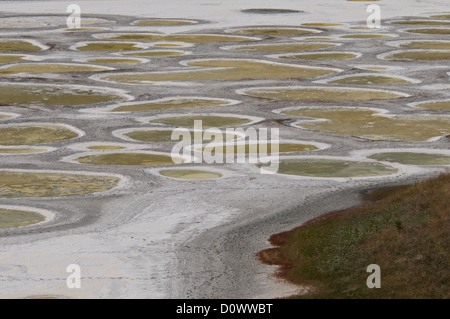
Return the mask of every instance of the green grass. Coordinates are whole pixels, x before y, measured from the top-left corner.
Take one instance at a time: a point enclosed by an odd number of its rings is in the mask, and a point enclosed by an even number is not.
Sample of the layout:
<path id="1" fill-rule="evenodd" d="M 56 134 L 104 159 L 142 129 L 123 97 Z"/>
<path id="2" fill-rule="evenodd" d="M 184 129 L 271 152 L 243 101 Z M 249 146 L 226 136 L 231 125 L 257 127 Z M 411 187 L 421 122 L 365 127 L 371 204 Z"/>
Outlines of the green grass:
<path id="1" fill-rule="evenodd" d="M 412 185 L 377 190 L 368 195 L 366 204 L 350 210 L 332 213 L 312 221 L 291 231 L 271 236 L 271 243 L 277 247 L 260 252 L 259 256 L 265 263 L 280 265 L 279 275 L 292 282 L 312 288 L 307 295 L 292 296 L 292 298 L 416 298 L 450 298 L 450 174 L 444 174 L 436 178 Z M 370 274 L 366 270 L 369 264 L 378 264 L 381 268 L 381 288 L 368 289 L 366 279 Z"/>

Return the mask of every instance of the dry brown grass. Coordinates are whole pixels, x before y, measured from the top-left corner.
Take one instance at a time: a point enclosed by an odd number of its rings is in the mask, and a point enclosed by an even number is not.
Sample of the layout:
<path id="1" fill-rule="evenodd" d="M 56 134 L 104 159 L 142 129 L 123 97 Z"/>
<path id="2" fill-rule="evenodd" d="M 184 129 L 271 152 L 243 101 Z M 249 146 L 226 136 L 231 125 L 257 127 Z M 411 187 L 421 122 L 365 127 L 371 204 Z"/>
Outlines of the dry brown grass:
<path id="1" fill-rule="evenodd" d="M 380 189 L 369 194 L 365 205 L 345 211 L 335 212 L 316 219 L 291 231 L 271 236 L 271 243 L 277 247 L 260 252 L 259 256 L 265 263 L 280 265 L 279 276 L 298 284 L 316 287 L 309 294 L 295 297 L 302 298 L 450 298 L 450 174 L 444 174 L 438 177 L 412 185 Z M 381 268 L 381 289 L 369 289 L 366 285 L 366 279 L 370 274 L 365 271 L 369 264 L 378 264 Z"/>

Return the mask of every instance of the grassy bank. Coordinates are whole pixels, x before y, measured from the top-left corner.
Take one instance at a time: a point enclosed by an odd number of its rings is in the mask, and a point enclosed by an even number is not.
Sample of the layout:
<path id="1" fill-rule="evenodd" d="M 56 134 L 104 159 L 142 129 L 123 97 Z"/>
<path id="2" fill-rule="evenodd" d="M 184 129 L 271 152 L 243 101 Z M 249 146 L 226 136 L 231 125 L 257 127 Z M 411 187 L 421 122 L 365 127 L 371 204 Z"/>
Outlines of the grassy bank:
<path id="1" fill-rule="evenodd" d="M 334 212 L 319 218 L 291 231 L 271 236 L 270 241 L 276 248 L 261 251 L 259 255 L 263 262 L 274 265 L 280 265 L 279 276 L 303 286 L 311 287 L 310 293 L 294 298 L 450 298 L 450 174 L 444 174 L 438 177 L 412 185 L 376 190 L 368 195 L 365 205 L 345 211 Z M 368 289 L 366 279 L 370 274 L 366 270 L 369 264 L 378 264 L 381 269 L 381 288 Z"/>

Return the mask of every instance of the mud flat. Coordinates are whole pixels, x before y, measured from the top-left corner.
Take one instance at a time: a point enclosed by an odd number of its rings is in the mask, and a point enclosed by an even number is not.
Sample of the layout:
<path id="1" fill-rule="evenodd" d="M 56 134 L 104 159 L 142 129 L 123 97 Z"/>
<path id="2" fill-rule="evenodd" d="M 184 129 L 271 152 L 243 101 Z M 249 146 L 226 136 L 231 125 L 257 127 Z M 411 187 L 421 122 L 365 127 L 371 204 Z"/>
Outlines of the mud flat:
<path id="1" fill-rule="evenodd" d="M 446 0 L 438 0 L 433 13 L 424 5 L 411 8 L 400 0 L 385 10 L 383 29 L 369 30 L 359 23 L 367 18 L 364 1 L 320 1 L 328 5 L 318 8 L 318 1 L 305 1 L 301 8 L 293 8 L 291 1 L 281 1 L 278 8 L 262 8 L 256 0 L 223 3 L 222 12 L 193 0 L 190 7 L 161 4 L 155 16 L 142 13 L 155 11 L 148 1 L 142 1 L 142 6 L 112 5 L 110 15 L 103 14 L 104 1 L 80 1 L 87 19 L 81 30 L 69 32 L 64 24 L 66 15 L 51 2 L 5 2 L 0 17 L 0 59 L 2 74 L 0 86 L 0 206 L 10 226 L 0 229 L 1 298 L 273 298 L 306 291 L 274 278 L 275 268 L 260 263 L 255 254 L 270 246 L 266 239 L 328 212 L 359 204 L 364 192 L 378 187 L 405 184 L 433 176 L 448 169 L 448 100 L 448 25 L 440 24 L 425 25 L 416 21 L 449 19 L 445 16 Z M 205 130 L 209 127 L 276 128 L 280 131 L 282 160 L 278 174 L 262 174 L 264 165 L 249 163 L 172 163 L 170 154 L 175 142 L 171 138 L 172 129 L 182 127 L 193 135 L 193 120 L 203 120 Z M 82 289 L 68 289 L 66 267 L 78 263 L 82 270 Z M 241 134 L 223 135 L 224 140 L 244 143 Z M 44 220 L 32 212 L 51 212 L 52 217 Z M 199 148 L 204 150 L 213 139 L 204 137 Z M 411 24 L 389 22 L 413 20 Z"/>

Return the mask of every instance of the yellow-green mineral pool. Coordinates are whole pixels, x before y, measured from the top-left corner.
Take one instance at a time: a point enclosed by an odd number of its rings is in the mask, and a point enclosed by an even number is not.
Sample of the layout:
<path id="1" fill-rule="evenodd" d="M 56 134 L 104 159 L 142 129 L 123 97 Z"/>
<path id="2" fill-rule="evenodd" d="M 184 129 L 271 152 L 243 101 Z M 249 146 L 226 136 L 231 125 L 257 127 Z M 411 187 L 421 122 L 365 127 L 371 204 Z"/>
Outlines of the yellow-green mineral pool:
<path id="1" fill-rule="evenodd" d="M 5 209 L 0 207 L 0 229 L 5 229 L 10 228 L 21 227 L 39 223 L 45 221 L 45 217 L 42 215 L 36 212 L 20 210 L 12 209 Z"/>
<path id="2" fill-rule="evenodd" d="M 23 55 L 0 55 L 0 64 L 3 64 L 17 62 L 29 61 L 29 59 L 27 56 Z"/>
<path id="3" fill-rule="evenodd" d="M 29 171 L 17 170 L 0 170 L 0 198 L 37 197 L 59 197 L 81 195 L 90 194 L 109 190 L 117 186 L 121 180 L 119 177 L 104 175 L 93 175 L 73 173 Z"/>
<path id="4" fill-rule="evenodd" d="M 254 35 L 275 36 L 294 36 L 309 35 L 321 32 L 320 31 L 308 29 L 296 28 L 246 28 L 248 29 L 235 30 L 232 34 L 247 35 Z"/>
<path id="5" fill-rule="evenodd" d="M 131 139 L 135 141 L 144 142 L 164 143 L 165 142 L 178 142 L 180 139 L 172 140 L 171 138 L 173 130 L 171 129 L 154 129 L 150 130 L 146 129 L 136 129 L 125 133 L 121 133 L 128 139 Z M 224 141 L 235 140 L 241 137 L 240 135 L 236 134 L 231 134 L 222 133 L 222 140 Z M 202 134 L 201 142 L 207 142 L 211 141 L 214 137 L 208 138 Z M 191 140 L 194 141 L 194 134 L 195 133 L 191 132 Z"/>
<path id="6" fill-rule="evenodd" d="M 112 42 L 91 42 L 83 43 L 79 44 L 74 47 L 76 50 L 83 51 L 131 51 L 143 49 L 143 48 L 139 43 L 131 42 L 116 42 L 110 41 Z"/>
<path id="7" fill-rule="evenodd" d="M 81 164 L 102 165 L 132 165 L 147 166 L 170 165 L 175 165 L 174 160 L 170 154 L 159 154 L 147 152 L 116 152 L 112 153 L 107 153 L 88 155 L 82 156 L 74 159 Z M 177 158 L 175 159 L 185 163 L 185 160 L 181 158 Z"/>
<path id="8" fill-rule="evenodd" d="M 303 23 L 302 26 L 315 27 L 330 27 L 337 26 L 341 26 L 344 24 L 338 23 Z"/>
<path id="9" fill-rule="evenodd" d="M 427 153 L 415 152 L 381 152 L 367 157 L 373 159 L 380 161 L 384 161 L 398 163 L 406 165 L 424 165 L 422 166 L 431 165 L 450 165 L 450 155 L 438 154 Z"/>
<path id="10" fill-rule="evenodd" d="M 277 173 L 282 174 L 310 177 L 332 178 L 367 177 L 372 177 L 390 175 L 397 173 L 397 169 L 377 162 L 368 162 L 348 160 L 336 159 L 310 158 L 297 158 L 287 159 L 283 158 L 280 161 Z"/>
<path id="11" fill-rule="evenodd" d="M 382 34 L 365 33 L 363 34 L 350 34 L 342 36 L 341 37 L 341 38 L 348 39 L 377 39 L 390 38 L 394 37 L 392 35 Z"/>
<path id="12" fill-rule="evenodd" d="M 144 33 L 127 33 L 120 34 L 115 33 L 111 34 L 100 34 L 96 36 L 103 39 L 130 41 L 155 42 L 165 41 L 166 42 L 180 42 L 197 44 L 206 43 L 229 42 L 255 41 L 259 39 L 249 37 L 235 36 L 226 35 L 208 34 L 173 34 L 167 35 Z"/>
<path id="13" fill-rule="evenodd" d="M 254 97 L 277 100 L 291 100 L 320 102 L 349 101 L 367 101 L 374 100 L 397 99 L 409 96 L 403 93 L 383 90 L 346 88 L 314 87 L 270 87 L 268 88 L 257 88 L 238 90 L 239 93 Z"/>
<path id="14" fill-rule="evenodd" d="M 150 84 L 154 82 L 189 81 L 222 80 L 234 80 L 267 79 L 293 79 L 311 78 L 335 73 L 340 71 L 336 69 L 313 67 L 309 67 L 256 60 L 235 59 L 237 60 L 205 60 L 188 62 L 187 65 L 195 68 L 187 68 L 178 71 L 162 72 L 128 73 L 122 73 L 103 76 L 99 76 L 100 80 L 110 81 L 118 83 L 131 84 Z"/>
<path id="15" fill-rule="evenodd" d="M 450 100 L 446 100 L 444 101 L 434 101 L 418 103 L 415 103 L 414 106 L 421 108 L 436 110 L 450 110 Z"/>
<path id="16" fill-rule="evenodd" d="M 126 148 L 121 146 L 105 145 L 96 145 L 98 146 L 93 146 L 87 147 L 87 149 L 92 150 L 119 150 L 124 149 Z"/>
<path id="17" fill-rule="evenodd" d="M 424 28 L 420 29 L 412 29 L 404 30 L 410 33 L 424 34 L 433 35 L 449 35 L 450 33 L 450 28 Z"/>
<path id="18" fill-rule="evenodd" d="M 113 108 L 110 112 L 137 112 L 148 111 L 161 110 L 182 109 L 199 108 L 216 107 L 230 105 L 235 103 L 229 100 L 218 99 L 200 98 L 188 98 L 169 98 L 158 100 L 143 102 L 134 103 L 130 103 Z"/>
<path id="19" fill-rule="evenodd" d="M 410 51 L 395 52 L 385 56 L 384 58 L 389 60 L 398 61 L 441 61 L 450 60 L 450 51 L 443 51 L 421 50 L 412 50 Z"/>
<path id="20" fill-rule="evenodd" d="M 187 20 L 178 20 L 172 19 L 174 20 L 168 19 L 146 19 L 144 20 L 140 20 L 133 22 L 134 27 L 135 26 L 179 26 L 195 24 L 197 23 L 195 21 Z"/>
<path id="21" fill-rule="evenodd" d="M 399 25 L 450 25 L 450 21 L 429 20 L 428 20 L 404 20 L 400 21 L 396 21 L 390 23 L 392 24 Z"/>
<path id="22" fill-rule="evenodd" d="M 7 52 L 5 53 L 14 52 L 25 52 L 42 51 L 44 47 L 44 46 L 39 45 L 36 43 L 23 40 L 16 40 L 0 39 L 0 52 Z"/>
<path id="23" fill-rule="evenodd" d="M 64 106 L 72 106 L 106 102 L 122 102 L 130 99 L 131 97 L 122 93 L 120 90 L 109 89 L 105 89 L 98 87 L 81 86 L 71 85 L 57 85 L 35 84 L 0 83 L 0 104 L 7 105 L 31 105 Z"/>
<path id="24" fill-rule="evenodd" d="M 186 53 L 187 52 L 179 51 L 178 51 L 158 50 L 153 50 L 155 51 L 147 51 L 137 52 L 123 53 L 123 55 L 131 56 L 148 57 L 161 57 L 176 56 L 185 55 Z"/>
<path id="25" fill-rule="evenodd" d="M 113 64 L 111 65 L 120 64 L 138 64 L 143 63 L 143 60 L 139 59 L 127 58 L 92 58 L 94 59 L 89 59 L 86 61 L 90 63 L 107 64 Z"/>
<path id="26" fill-rule="evenodd" d="M 1 147 L 0 145 L 0 155 L 14 155 L 29 154 L 33 154 L 47 152 L 50 150 L 46 148 L 36 148 L 16 147 Z"/>
<path id="27" fill-rule="evenodd" d="M 222 173 L 212 171 L 197 169 L 167 169 L 165 170 L 161 170 L 157 172 L 163 176 L 172 178 L 176 179 L 189 180 L 204 180 L 215 179 L 223 177 Z"/>
<path id="28" fill-rule="evenodd" d="M 357 58 L 361 55 L 357 53 L 347 52 L 318 52 L 316 53 L 306 53 L 298 54 L 284 55 L 278 57 L 284 59 L 299 60 L 345 60 Z"/>
<path id="29" fill-rule="evenodd" d="M 107 30 L 107 28 L 98 27 L 86 28 L 87 27 L 83 28 L 79 27 L 81 28 L 72 28 L 64 29 L 65 32 L 97 32 Z"/>
<path id="30" fill-rule="evenodd" d="M 0 145 L 32 145 L 56 142 L 75 138 L 80 136 L 80 132 L 75 131 L 75 129 L 68 126 L 55 124 L 22 124 L 20 125 L 8 125 L 0 126 Z"/>
<path id="31" fill-rule="evenodd" d="M 440 116 L 395 116 L 391 117 L 381 116 L 381 110 L 341 107 L 343 108 L 306 108 L 284 111 L 283 114 L 292 116 L 296 116 L 314 119 L 322 119 L 327 121 L 302 121 L 296 124 L 296 126 L 310 130 L 354 136 L 374 140 L 406 141 L 415 142 L 425 141 L 450 134 L 450 117 Z"/>
<path id="32" fill-rule="evenodd" d="M 244 125 L 248 124 L 254 121 L 248 118 L 230 116 L 210 115 L 179 115 L 181 116 L 173 115 L 175 116 L 160 117 L 154 118 L 149 120 L 149 123 L 157 124 L 161 124 L 174 126 L 181 127 L 194 127 L 194 121 L 202 121 L 201 124 L 203 128 L 207 128 L 232 127 Z"/>
<path id="33" fill-rule="evenodd" d="M 239 144 L 237 145 L 234 143 L 230 145 L 208 145 L 202 148 L 197 149 L 208 153 L 215 154 L 272 154 L 294 152 L 303 152 L 308 151 L 317 150 L 316 146 L 308 144 L 288 143 L 280 143 L 274 144 L 270 143 L 259 143 L 253 143 Z"/>
<path id="34" fill-rule="evenodd" d="M 440 19 L 450 19 L 450 14 L 445 14 L 443 15 L 437 15 L 431 16 L 431 18 Z"/>
<path id="35" fill-rule="evenodd" d="M 273 53 L 282 52 L 286 53 L 308 51 L 312 51 L 317 50 L 324 49 L 337 46 L 339 44 L 327 43 L 319 43 L 321 42 L 313 43 L 304 42 L 302 43 L 275 44 L 254 45 L 236 46 L 226 48 L 235 51 L 255 52 L 268 53 Z"/>
<path id="36" fill-rule="evenodd" d="M 339 79 L 333 80 L 328 81 L 327 83 L 335 84 L 358 85 L 398 85 L 411 84 L 416 82 L 408 80 L 404 78 L 392 76 L 371 74 L 365 74 L 361 75 L 357 75 L 347 76 Z"/>
<path id="37" fill-rule="evenodd" d="M 183 47 L 187 45 L 187 43 L 181 43 L 171 42 L 167 42 L 165 43 L 156 43 L 152 45 L 155 47 Z"/>
<path id="38" fill-rule="evenodd" d="M 416 41 L 408 41 L 405 43 L 400 44 L 400 47 L 404 48 L 421 49 L 443 50 L 450 50 L 450 41 L 433 41 L 427 40 L 429 41 L 414 40 Z"/>
<path id="39" fill-rule="evenodd" d="M 10 119 L 14 116 L 8 115 L 10 114 L 0 113 L 0 120 L 3 120 Z"/>
<path id="40" fill-rule="evenodd" d="M 78 64 L 56 63 L 23 63 L 10 66 L 0 68 L 0 76 L 6 76 L 19 74 L 24 73 L 30 74 L 49 73 L 57 73 L 80 72 L 98 72 L 114 70 L 111 68 L 98 66 Z"/>

